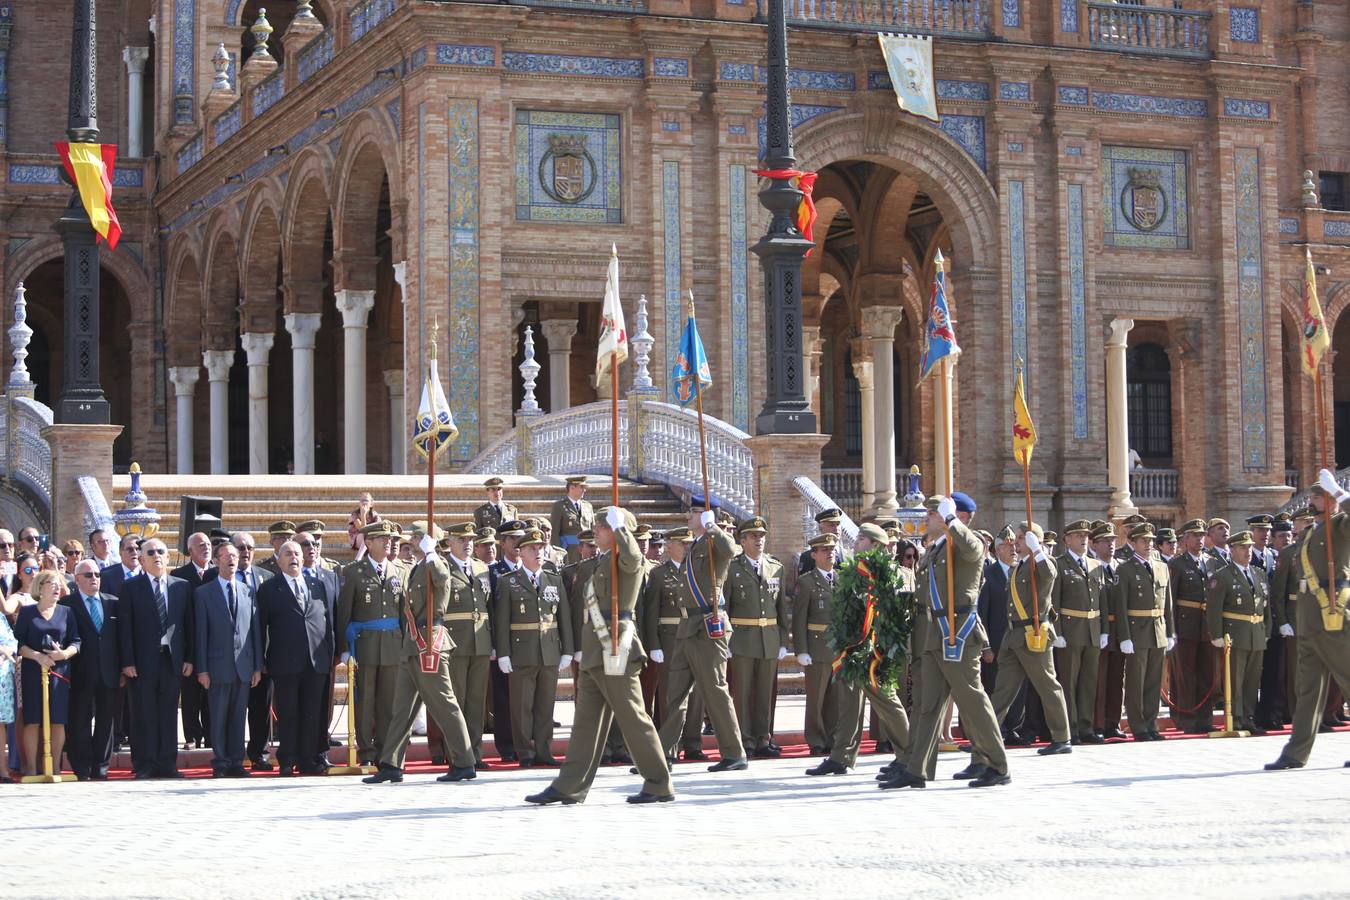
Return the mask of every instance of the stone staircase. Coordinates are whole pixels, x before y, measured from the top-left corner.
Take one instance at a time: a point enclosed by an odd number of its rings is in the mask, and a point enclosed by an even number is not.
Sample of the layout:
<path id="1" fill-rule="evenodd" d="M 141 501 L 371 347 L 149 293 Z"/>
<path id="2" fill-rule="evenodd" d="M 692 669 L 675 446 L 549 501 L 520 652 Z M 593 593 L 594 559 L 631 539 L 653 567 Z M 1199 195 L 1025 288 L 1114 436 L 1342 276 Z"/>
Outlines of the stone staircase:
<path id="1" fill-rule="evenodd" d="M 142 475 L 141 486 L 150 504 L 161 516 L 159 535 L 177 557 L 180 499 L 184 495 L 218 497 L 223 500 L 223 526 L 233 532 L 250 531 L 263 558 L 271 554 L 267 525 L 282 518 L 296 523 L 316 518 L 326 524 L 325 555 L 344 562 L 353 556 L 346 543 L 346 523 L 362 492 L 369 491 L 381 516 L 407 527 L 414 519 L 426 519 L 426 476 L 365 475 L 361 476 L 214 476 Z M 642 521 L 660 530 L 685 523 L 679 503 L 666 486 L 620 482 L 620 502 Z M 485 500 L 481 476 L 443 475 L 436 478 L 435 520 L 443 527 L 472 519 L 472 511 Z M 563 477 L 506 476 L 504 500 L 515 505 L 522 516 L 547 517 L 551 504 L 564 493 Z M 587 498 L 598 508 L 609 503 L 609 481 L 596 477 Z M 122 506 L 122 498 L 130 488 L 130 476 L 114 476 L 110 506 L 115 510 Z"/>

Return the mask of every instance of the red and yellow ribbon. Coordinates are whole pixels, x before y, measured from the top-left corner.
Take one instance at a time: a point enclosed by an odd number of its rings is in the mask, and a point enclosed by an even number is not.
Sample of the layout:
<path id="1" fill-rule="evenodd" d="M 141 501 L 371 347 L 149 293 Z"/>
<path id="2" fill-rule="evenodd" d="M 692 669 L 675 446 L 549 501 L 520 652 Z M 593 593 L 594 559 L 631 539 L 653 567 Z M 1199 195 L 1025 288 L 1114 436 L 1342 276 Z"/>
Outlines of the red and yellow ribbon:
<path id="1" fill-rule="evenodd" d="M 796 219 L 794 224 L 803 237 L 814 243 L 813 232 L 817 214 L 813 198 L 813 188 L 818 174 L 792 169 L 775 169 L 773 170 L 753 170 L 757 176 L 779 180 L 790 180 L 793 186 L 802 191 L 802 198 L 796 211 Z M 804 255 L 809 256 L 812 249 L 808 249 Z"/>
<path id="2" fill-rule="evenodd" d="M 866 587 L 866 609 L 860 636 L 858 640 L 842 649 L 831 664 L 832 673 L 836 673 L 842 668 L 845 658 L 853 651 L 873 638 L 877 612 L 875 590 L 875 577 L 865 559 L 858 559 L 856 571 L 863 577 Z M 880 651 L 873 642 L 872 659 L 869 665 L 869 679 L 873 690 L 877 690 L 878 686 L 876 675 L 876 671 L 883 658 Z"/>

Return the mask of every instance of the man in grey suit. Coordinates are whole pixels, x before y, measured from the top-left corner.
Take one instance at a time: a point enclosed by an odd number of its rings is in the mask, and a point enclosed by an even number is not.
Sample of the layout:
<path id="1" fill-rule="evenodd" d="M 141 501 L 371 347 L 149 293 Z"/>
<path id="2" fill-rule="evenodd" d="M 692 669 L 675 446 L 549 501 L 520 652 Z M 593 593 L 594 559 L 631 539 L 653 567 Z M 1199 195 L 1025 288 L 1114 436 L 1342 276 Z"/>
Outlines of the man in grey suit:
<path id="1" fill-rule="evenodd" d="M 301 529 L 293 539 L 302 549 L 302 573 L 321 582 L 328 597 L 335 601 L 339 597 L 344 578 L 339 571 L 324 565 L 322 554 L 322 532 L 316 534 Z M 331 732 L 334 716 L 334 669 L 329 674 L 321 704 L 321 732 L 318 750 L 320 761 L 326 763 L 326 752 L 333 746 L 341 746 L 331 741 Z M 323 523 L 307 522 L 303 524 L 318 526 Z"/>
<path id="2" fill-rule="evenodd" d="M 232 544 L 223 543 L 214 548 L 213 554 L 217 577 L 200 585 L 194 593 L 196 638 L 194 645 L 198 682 L 206 689 L 213 751 L 213 777 L 246 777 L 250 774 L 243 766 L 245 747 L 244 731 L 250 689 L 259 682 L 263 656 L 261 631 L 255 612 L 253 593 L 245 583 L 236 579 L 240 554 Z"/>

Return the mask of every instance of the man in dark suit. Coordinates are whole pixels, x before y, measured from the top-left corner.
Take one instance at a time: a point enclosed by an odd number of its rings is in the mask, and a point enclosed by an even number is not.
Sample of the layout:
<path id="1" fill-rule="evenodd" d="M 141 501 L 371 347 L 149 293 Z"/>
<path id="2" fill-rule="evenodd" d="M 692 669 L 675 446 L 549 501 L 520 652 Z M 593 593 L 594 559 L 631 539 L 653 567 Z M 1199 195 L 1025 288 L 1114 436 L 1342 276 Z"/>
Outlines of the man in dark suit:
<path id="1" fill-rule="evenodd" d="M 272 685 L 270 675 L 264 672 L 259 680 L 249 691 L 247 718 L 248 724 L 248 739 L 246 752 L 254 771 L 273 771 L 273 765 L 267 758 L 267 749 L 271 734 Z M 245 531 L 232 535 L 231 542 L 239 554 L 239 567 L 234 578 L 247 587 L 256 601 L 262 584 L 272 577 L 272 573 L 253 564 L 254 554 L 254 542 L 252 536 Z M 207 576 L 208 581 L 216 577 L 216 573 L 208 571 Z"/>
<path id="2" fill-rule="evenodd" d="M 102 588 L 104 592 L 119 596 L 125 583 L 141 574 L 141 539 L 132 533 L 122 537 L 119 546 L 120 564 L 107 567 L 102 572 Z"/>
<path id="3" fill-rule="evenodd" d="M 207 692 L 211 723 L 212 767 L 214 777 L 247 777 L 249 773 L 243 766 L 245 747 L 244 733 L 249 691 L 259 680 L 263 657 L 262 636 L 256 613 L 254 597 L 246 585 L 236 579 L 239 559 L 238 551 L 229 543 L 221 543 L 214 550 L 216 578 L 198 587 L 194 594 L 195 660 L 198 685 Z"/>
<path id="4" fill-rule="evenodd" d="M 122 671 L 131 684 L 132 708 L 132 761 L 136 778 L 182 778 L 177 766 L 177 712 L 182 677 L 192 674 L 192 597 L 187 582 L 169 575 L 167 565 L 168 551 L 164 542 L 152 537 L 142 543 L 143 573 L 125 583 L 120 596 L 119 653 Z"/>
<path id="5" fill-rule="evenodd" d="M 994 543 L 994 557 L 986 561 L 983 582 L 978 600 L 978 615 L 985 628 L 989 645 L 981 654 L 981 680 L 986 693 L 992 694 L 998 670 L 997 653 L 1008 627 L 1009 573 L 1016 558 L 1015 535 L 1011 528 L 1005 527 L 996 537 Z M 1015 702 L 1004 722 L 1003 733 L 1005 738 L 1021 724 L 1023 717 L 1022 703 Z"/>
<path id="6" fill-rule="evenodd" d="M 306 578 L 313 578 L 322 582 L 326 594 L 335 605 L 344 580 L 339 571 L 326 565 L 322 555 L 322 530 L 318 535 L 302 529 L 294 537 L 302 552 L 302 572 Z M 331 668 L 325 684 L 321 707 L 320 737 L 318 751 L 322 756 L 334 745 L 330 740 L 330 731 L 333 720 L 334 672 Z M 303 524 L 322 528 L 322 523 L 312 521 Z M 326 756 L 319 761 L 326 764 Z"/>
<path id="7" fill-rule="evenodd" d="M 75 616 L 81 642 L 81 651 L 72 662 L 67 752 L 72 770 L 80 781 L 106 780 L 113 747 L 113 724 L 118 689 L 122 679 L 119 669 L 118 598 L 100 590 L 100 568 L 96 560 L 86 559 L 77 564 L 75 572 L 76 589 L 59 602 L 70 608 Z"/>
<path id="8" fill-rule="evenodd" d="M 184 677 L 181 696 L 181 712 L 184 740 L 184 749 L 190 749 L 191 745 L 201 748 L 211 734 L 207 693 L 196 677 Z M 196 591 L 206 580 L 206 574 L 210 566 L 210 541 L 204 533 L 191 534 L 186 542 L 190 559 L 187 563 L 171 571 L 171 575 L 187 582 L 194 597 Z"/>
<path id="9" fill-rule="evenodd" d="M 279 740 L 277 754 L 281 776 L 293 776 L 298 768 L 302 774 L 321 774 L 327 767 L 320 759 L 322 703 L 324 684 L 335 662 L 333 600 L 319 579 L 306 577 L 302 571 L 300 546 L 292 540 L 282 544 L 277 556 L 279 574 L 262 585 L 257 596 L 257 613 L 265 644 L 265 664 L 273 682 Z"/>

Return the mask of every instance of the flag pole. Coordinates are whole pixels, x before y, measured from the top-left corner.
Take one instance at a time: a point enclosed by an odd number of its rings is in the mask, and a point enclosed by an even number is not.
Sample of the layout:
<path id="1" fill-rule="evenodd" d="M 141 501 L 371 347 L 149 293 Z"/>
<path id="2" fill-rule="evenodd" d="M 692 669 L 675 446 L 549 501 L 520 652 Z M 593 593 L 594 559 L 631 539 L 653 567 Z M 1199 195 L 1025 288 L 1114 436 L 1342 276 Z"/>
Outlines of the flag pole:
<path id="1" fill-rule="evenodd" d="M 1321 357 L 1316 357 L 1316 364 L 1313 371 L 1320 467 L 1331 471 L 1328 448 L 1326 421 L 1325 394 L 1323 386 L 1323 365 Z M 1332 534 L 1334 497 L 1326 497 L 1323 511 L 1327 569 L 1326 583 L 1328 602 L 1327 615 L 1336 611 L 1335 568 L 1333 538 Z M 1315 272 L 1312 267 L 1311 248 L 1305 245 L 1306 270 L 1304 291 L 1305 316 L 1309 305 L 1308 291 L 1312 291 L 1312 300 L 1316 299 L 1314 278 Z M 1320 304 L 1318 309 L 1321 329 L 1326 330 L 1325 320 L 1320 317 Z M 1305 344 L 1305 357 L 1311 356 L 1311 352 Z"/>
<path id="2" fill-rule="evenodd" d="M 619 437 L 618 384 L 618 353 L 611 354 L 610 372 L 611 376 L 612 448 L 611 483 L 611 506 L 616 509 L 619 507 Z M 619 653 L 619 603 L 617 549 L 617 537 L 612 535 L 611 558 L 611 655 L 617 657 Z"/>
<path id="3" fill-rule="evenodd" d="M 951 402 L 948 379 L 950 361 L 949 357 L 944 357 L 940 364 L 942 368 L 939 374 L 940 420 L 939 432 L 943 435 L 942 450 L 946 464 L 942 489 L 943 495 L 950 499 L 954 489 L 952 466 L 954 454 L 949 453 L 951 437 L 947 427 L 950 417 L 948 412 Z M 947 584 L 946 607 L 949 646 L 956 646 L 955 608 L 954 603 L 954 557 L 950 527 L 944 523 L 947 548 L 946 579 Z"/>
<path id="4" fill-rule="evenodd" d="M 1023 469 L 1026 512 L 1027 532 L 1030 533 L 1033 525 L 1033 518 L 1029 468 L 1030 449 L 1023 449 L 1020 454 L 1020 460 Z M 1035 636 L 1039 639 L 1041 635 L 1041 628 L 1039 618 L 1039 607 L 1036 562 L 1033 556 L 1030 572 L 1030 579 L 1032 591 L 1032 607 L 1033 629 Z M 1019 359 L 1017 369 L 1017 376 L 1020 381 L 1022 377 L 1022 364 Z M 1026 403 L 1024 395 L 1023 402 Z"/>
<path id="5" fill-rule="evenodd" d="M 438 431 L 433 431 L 427 455 L 427 537 L 434 540 L 434 489 L 437 451 L 440 442 Z M 424 560 L 423 566 L 426 578 L 426 639 L 428 651 L 434 646 L 434 626 L 433 579 L 430 565 Z M 437 321 L 433 318 L 430 331 L 430 346 L 429 361 L 434 371 L 437 365 L 436 361 L 438 325 Z M 434 428 L 439 428 L 438 411 L 435 407 L 436 398 L 432 395 L 431 402 Z"/>
<path id="6" fill-rule="evenodd" d="M 702 405 L 702 381 L 699 360 L 691 360 L 694 380 L 699 440 L 700 458 L 705 512 L 711 511 L 711 497 L 709 483 L 704 420 Z M 710 545 L 708 555 L 711 597 L 710 602 L 714 613 L 720 616 L 720 594 L 716 580 L 714 555 Z M 695 306 L 692 290 L 688 290 L 689 302 L 690 320 L 695 321 Z"/>

